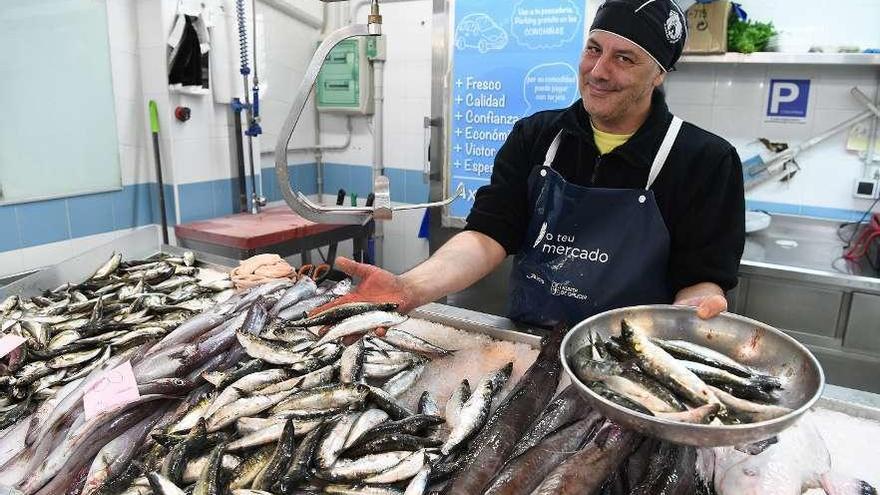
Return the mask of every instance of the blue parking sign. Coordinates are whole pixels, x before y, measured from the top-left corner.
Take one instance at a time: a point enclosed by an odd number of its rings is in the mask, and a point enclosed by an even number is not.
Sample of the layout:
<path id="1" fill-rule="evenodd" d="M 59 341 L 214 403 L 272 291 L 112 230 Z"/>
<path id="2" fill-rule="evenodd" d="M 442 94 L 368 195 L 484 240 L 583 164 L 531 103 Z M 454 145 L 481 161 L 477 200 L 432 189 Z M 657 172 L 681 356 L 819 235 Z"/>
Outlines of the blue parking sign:
<path id="1" fill-rule="evenodd" d="M 767 119 L 805 120 L 807 116 L 810 86 L 811 81 L 807 79 L 770 79 L 769 91 L 766 115 Z"/>

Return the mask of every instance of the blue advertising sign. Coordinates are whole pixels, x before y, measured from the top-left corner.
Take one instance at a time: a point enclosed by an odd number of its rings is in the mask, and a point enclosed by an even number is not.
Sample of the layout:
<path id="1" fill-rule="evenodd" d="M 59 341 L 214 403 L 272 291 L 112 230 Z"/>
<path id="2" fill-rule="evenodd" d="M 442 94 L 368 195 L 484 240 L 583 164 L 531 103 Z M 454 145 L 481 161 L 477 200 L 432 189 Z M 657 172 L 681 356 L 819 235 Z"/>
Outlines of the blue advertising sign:
<path id="1" fill-rule="evenodd" d="M 456 0 L 454 4 L 454 28 L 452 46 L 452 100 L 450 120 L 449 185 L 451 196 L 463 184 L 467 197 L 451 204 L 450 217 L 465 218 L 473 205 L 477 189 L 490 181 L 495 155 L 519 119 L 543 110 L 568 107 L 579 97 L 577 68 L 584 43 L 585 1 L 563 0 Z"/>
<path id="2" fill-rule="evenodd" d="M 810 79 L 770 79 L 767 109 L 765 114 L 768 120 L 797 120 L 802 121 L 806 119 L 808 106 L 810 86 Z"/>

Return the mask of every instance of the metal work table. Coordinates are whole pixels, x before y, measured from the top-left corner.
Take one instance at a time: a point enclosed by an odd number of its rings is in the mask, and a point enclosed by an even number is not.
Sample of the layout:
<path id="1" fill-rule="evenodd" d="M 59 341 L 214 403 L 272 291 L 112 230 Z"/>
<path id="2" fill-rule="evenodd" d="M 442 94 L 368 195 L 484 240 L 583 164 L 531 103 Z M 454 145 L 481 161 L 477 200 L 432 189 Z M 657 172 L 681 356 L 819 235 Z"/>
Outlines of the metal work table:
<path id="1" fill-rule="evenodd" d="M 175 234 L 181 247 L 235 259 L 245 259 L 257 254 L 274 253 L 284 257 L 300 254 L 304 263 L 311 263 L 310 250 L 329 246 L 328 260 L 335 258 L 335 246 L 340 242 L 352 239 L 355 259 L 362 259 L 367 248 L 367 240 L 374 234 L 375 222 L 370 221 L 363 225 L 347 225 L 317 224 L 298 215 L 285 206 L 265 208 L 260 214 L 241 213 L 215 219 L 195 222 L 175 226 Z"/>
<path id="2" fill-rule="evenodd" d="M 859 264 L 842 260 L 844 242 L 838 236 L 839 222 L 774 214 L 770 228 L 748 235 L 740 271 L 740 284 L 729 295 L 731 311 L 754 318 L 786 331 L 810 348 L 824 366 L 829 383 L 880 393 L 880 383 L 876 378 L 880 373 L 880 277 L 864 258 Z M 847 230 L 845 238 L 853 231 Z"/>

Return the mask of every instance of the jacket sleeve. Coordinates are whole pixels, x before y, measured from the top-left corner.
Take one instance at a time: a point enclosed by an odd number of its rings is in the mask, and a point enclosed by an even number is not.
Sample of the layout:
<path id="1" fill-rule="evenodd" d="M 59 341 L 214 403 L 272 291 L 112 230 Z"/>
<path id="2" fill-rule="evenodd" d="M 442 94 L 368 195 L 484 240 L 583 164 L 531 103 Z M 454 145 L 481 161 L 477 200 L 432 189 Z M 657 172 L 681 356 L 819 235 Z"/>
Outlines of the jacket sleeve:
<path id="1" fill-rule="evenodd" d="M 480 188 L 477 193 L 473 207 L 467 218 L 466 230 L 481 232 L 501 244 L 509 255 L 518 253 L 527 229 L 530 216 L 528 196 L 528 178 L 533 165 L 529 163 L 532 144 L 527 134 L 522 120 L 514 125 L 510 134 L 496 155 L 490 183 Z"/>
<path id="2" fill-rule="evenodd" d="M 713 282 L 726 291 L 735 287 L 738 280 L 737 276 L 745 242 L 745 203 L 741 162 L 734 147 L 725 145 L 720 153 L 705 153 L 705 158 L 697 162 L 712 165 L 699 167 L 703 174 L 693 171 L 689 188 L 693 193 L 683 202 L 672 238 L 669 275 L 671 287 L 675 293 L 686 287 L 702 282 Z"/>

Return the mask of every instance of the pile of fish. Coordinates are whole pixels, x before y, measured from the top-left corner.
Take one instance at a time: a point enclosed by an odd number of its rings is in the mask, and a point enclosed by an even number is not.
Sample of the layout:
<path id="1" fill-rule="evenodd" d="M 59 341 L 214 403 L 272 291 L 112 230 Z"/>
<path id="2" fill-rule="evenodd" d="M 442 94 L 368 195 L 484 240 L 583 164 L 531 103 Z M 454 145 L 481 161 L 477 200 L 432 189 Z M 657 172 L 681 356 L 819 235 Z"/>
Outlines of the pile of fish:
<path id="1" fill-rule="evenodd" d="M 331 298 L 347 293 L 351 287 L 350 281 L 343 281 L 332 287 L 319 288 L 310 280 L 272 282 L 229 297 L 222 303 L 213 303 L 206 311 L 187 319 L 192 312 L 177 314 L 181 304 L 146 287 L 149 282 L 159 285 L 151 276 L 154 271 L 170 271 L 166 266 L 178 267 L 174 259 L 162 259 L 158 265 L 121 263 L 118 255 L 85 282 L 48 293 L 93 291 L 109 286 L 105 279 L 136 281 L 121 274 L 140 272 L 135 286 L 145 293 L 131 301 L 117 292 L 129 293 L 133 289 L 127 284 L 92 300 L 94 318 L 88 318 L 84 326 L 79 327 L 80 339 L 71 344 L 79 353 L 84 340 L 107 335 L 125 328 L 131 335 L 139 330 L 139 322 L 107 315 L 108 305 L 117 316 L 123 301 L 132 306 L 138 299 L 148 308 L 141 318 L 159 316 L 150 323 L 167 325 L 161 333 L 151 334 L 149 340 L 140 337 L 127 344 L 112 341 L 123 334 L 112 335 L 102 349 L 101 360 L 84 371 L 80 365 L 77 377 L 54 386 L 54 393 L 37 406 L 34 399 L 44 393 L 31 387 L 25 399 L 3 412 L 3 427 L 0 431 L 0 486 L 15 487 L 23 493 L 57 494 L 84 480 L 100 449 L 102 453 L 95 462 L 107 461 L 108 465 L 91 471 L 118 484 L 117 476 L 130 476 L 136 452 L 149 430 L 169 418 L 181 401 L 204 382 L 203 376 L 232 367 L 247 355 L 236 339 L 239 332 L 257 334 L 264 330 L 270 308 L 295 289 L 309 298 L 321 294 Z M 117 370 L 128 365 L 135 380 L 137 399 L 87 417 L 83 397 L 111 370 Z M 24 366 L 4 379 L 13 386 L 21 387 Z M 5 314 L 19 317 L 31 308 L 29 300 L 22 311 L 20 300 L 17 307 Z M 172 323 L 161 317 L 164 310 L 178 315 Z M 29 340 L 26 346 L 28 355 L 36 355 Z M 51 367 L 54 357 L 43 361 L 42 366 Z M 104 485 L 103 493 L 115 492 Z M 131 270 L 136 266 L 145 266 L 144 270 Z M 64 359 L 72 359 L 65 353 L 60 353 Z M 52 353 L 48 348 L 37 352 Z M 200 292 L 196 287 L 186 290 Z"/>
<path id="2" fill-rule="evenodd" d="M 622 320 L 620 336 L 605 342 L 596 333 L 591 336 L 592 342 L 580 349 L 569 358 L 571 367 L 579 379 L 599 394 L 620 405 L 639 412 L 670 420 L 691 423 L 706 423 L 739 424 L 765 421 L 788 414 L 792 410 L 778 405 L 778 391 L 782 389 L 781 379 L 743 365 L 722 353 L 685 341 L 650 338 L 627 321 Z"/>
<path id="3" fill-rule="evenodd" d="M 61 387 L 84 377 L 109 360 L 112 356 L 150 340 L 162 337 L 193 315 L 233 296 L 232 283 L 227 277 L 206 282 L 199 279 L 194 254 L 188 251 L 181 257 L 161 256 L 155 259 L 123 261 L 121 254 L 115 254 L 82 283 L 68 283 L 35 297 L 27 298 L 14 295 L 7 298 L 0 305 L 0 336 L 17 336 L 25 339 L 25 343 L 12 351 L 0 365 L 0 429 L 5 428 L 29 413 L 44 401 L 53 397 Z"/>

